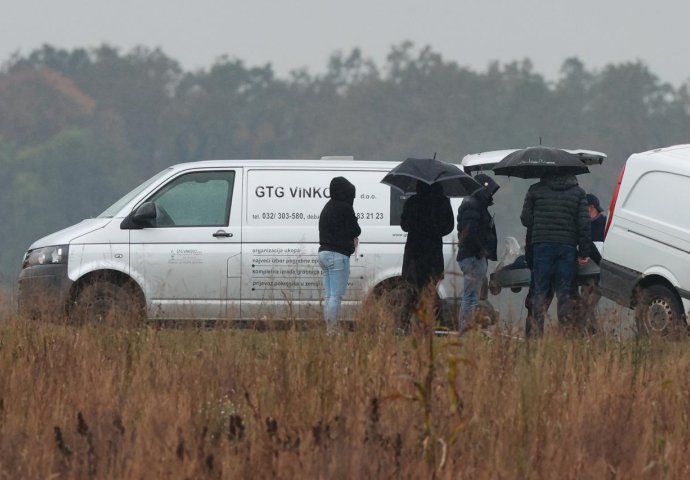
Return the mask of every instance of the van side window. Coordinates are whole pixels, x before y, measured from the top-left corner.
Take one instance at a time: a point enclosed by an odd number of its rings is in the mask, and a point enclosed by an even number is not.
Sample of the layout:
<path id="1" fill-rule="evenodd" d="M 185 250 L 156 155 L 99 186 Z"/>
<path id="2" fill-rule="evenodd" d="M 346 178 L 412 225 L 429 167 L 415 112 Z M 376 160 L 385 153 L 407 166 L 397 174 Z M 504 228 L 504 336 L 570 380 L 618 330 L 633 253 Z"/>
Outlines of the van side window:
<path id="1" fill-rule="evenodd" d="M 229 221 L 235 173 L 234 171 L 217 171 L 213 172 L 198 172 L 186 174 L 176 178 L 166 185 L 148 200 L 155 203 L 157 215 L 155 226 L 162 227 L 227 226 Z"/>
<path id="2" fill-rule="evenodd" d="M 401 218 L 404 202 L 405 204 L 406 197 L 402 195 L 400 191 L 391 187 L 390 190 L 390 225 L 395 226 L 399 226 L 401 223 Z"/>

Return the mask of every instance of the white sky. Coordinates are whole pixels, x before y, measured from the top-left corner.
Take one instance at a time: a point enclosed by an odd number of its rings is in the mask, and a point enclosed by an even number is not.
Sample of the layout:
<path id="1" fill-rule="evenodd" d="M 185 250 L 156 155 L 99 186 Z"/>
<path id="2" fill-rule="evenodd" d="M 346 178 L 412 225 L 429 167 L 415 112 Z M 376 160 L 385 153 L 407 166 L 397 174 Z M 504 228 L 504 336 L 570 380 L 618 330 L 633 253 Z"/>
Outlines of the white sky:
<path id="1" fill-rule="evenodd" d="M 0 0 L 0 64 L 14 52 L 27 53 L 45 43 L 61 48 L 92 47 L 105 43 L 127 50 L 136 45 L 160 47 L 186 69 L 208 67 L 222 54 L 243 60 L 249 66 L 271 63 L 279 76 L 285 76 L 290 70 L 305 67 L 312 73 L 324 72 L 330 54 L 358 47 L 381 66 L 392 45 L 410 39 L 418 47 L 429 45 L 446 59 L 483 72 L 491 60 L 505 62 L 530 58 L 538 72 L 555 79 L 564 58 L 578 56 L 589 69 L 624 61 L 643 60 L 661 80 L 677 85 L 690 79 L 690 0 L 408 0 L 234 0 Z"/>

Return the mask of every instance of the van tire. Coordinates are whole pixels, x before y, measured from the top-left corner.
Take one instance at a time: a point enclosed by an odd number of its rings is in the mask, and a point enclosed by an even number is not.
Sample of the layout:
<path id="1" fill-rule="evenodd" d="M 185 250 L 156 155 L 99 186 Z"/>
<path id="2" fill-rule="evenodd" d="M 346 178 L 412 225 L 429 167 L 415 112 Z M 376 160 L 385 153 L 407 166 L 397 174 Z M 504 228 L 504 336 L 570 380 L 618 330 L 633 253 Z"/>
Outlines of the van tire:
<path id="1" fill-rule="evenodd" d="M 654 284 L 640 289 L 635 307 L 635 320 L 638 335 L 645 336 L 664 337 L 681 333 L 687 331 L 683 314 L 682 305 L 673 291 L 661 284 Z"/>
<path id="2" fill-rule="evenodd" d="M 106 280 L 98 280 L 89 283 L 80 288 L 70 311 L 70 319 L 72 323 L 98 325 L 137 326 L 143 323 L 145 316 L 145 310 L 135 288 L 127 283 L 119 284 Z"/>
<path id="3" fill-rule="evenodd" d="M 404 280 L 400 277 L 395 277 L 386 280 L 375 287 L 372 291 L 369 298 L 384 308 L 388 313 L 393 321 L 396 330 L 403 333 L 408 331 L 412 314 L 410 301 L 414 296 L 414 290 L 409 283 Z"/>

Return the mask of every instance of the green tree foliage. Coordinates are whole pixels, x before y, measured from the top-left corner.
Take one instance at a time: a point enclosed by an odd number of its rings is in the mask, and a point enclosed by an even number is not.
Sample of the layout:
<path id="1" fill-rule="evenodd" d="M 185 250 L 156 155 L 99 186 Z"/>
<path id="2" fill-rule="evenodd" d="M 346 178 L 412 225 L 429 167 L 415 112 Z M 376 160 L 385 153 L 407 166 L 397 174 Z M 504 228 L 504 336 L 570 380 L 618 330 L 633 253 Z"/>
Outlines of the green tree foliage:
<path id="1" fill-rule="evenodd" d="M 207 71 L 187 74 L 181 81 L 176 91 L 175 102 L 163 116 L 162 147 L 167 166 L 172 158 L 173 162 L 215 158 L 248 158 L 281 156 L 290 140 L 290 105 L 292 101 L 285 82 L 275 80 L 270 67 L 246 69 L 242 62 L 222 58 Z"/>
<path id="2" fill-rule="evenodd" d="M 165 55 L 158 49 L 136 48 L 123 56 L 116 48 L 105 45 L 91 50 L 77 49 L 71 52 L 46 45 L 23 58 L 13 58 L 7 68 L 10 78 L 19 72 L 31 69 L 56 72 L 68 78 L 86 95 L 96 100 L 94 117 L 107 117 L 109 122 L 118 123 L 143 170 L 149 172 L 158 168 L 154 160 L 161 157 L 157 148 L 160 122 L 163 112 L 172 104 L 176 87 L 182 75 L 179 64 Z"/>
<path id="3" fill-rule="evenodd" d="M 5 138 L 9 138 L 20 145 L 35 145 L 47 140 L 64 128 L 82 124 L 89 118 L 96 103 L 76 87 L 73 81 L 54 70 L 25 68 L 13 72 L 0 78 L 0 130 Z"/>
<path id="4" fill-rule="evenodd" d="M 392 47 L 384 63 L 379 66 L 356 49 L 332 55 L 323 74 L 314 75 L 302 70 L 277 79 L 270 65 L 251 67 L 236 59 L 222 57 L 208 68 L 188 73 L 159 49 L 138 48 L 125 53 L 106 45 L 91 49 L 62 50 L 46 45 L 25 56 L 14 55 L 0 70 L 0 192 L 1 282 L 14 282 L 21 253 L 37 237 L 98 213 L 129 188 L 170 164 L 211 158 L 317 158 L 322 155 L 351 154 L 358 158 L 393 160 L 438 154 L 438 158 L 457 162 L 467 153 L 505 148 L 517 148 L 540 143 L 567 148 L 589 148 L 610 154 L 606 164 L 579 178 L 584 187 L 597 193 L 605 204 L 613 189 L 617 174 L 626 158 L 634 152 L 690 140 L 690 84 L 676 88 L 659 80 L 642 62 L 621 63 L 590 71 L 577 57 L 564 60 L 559 78 L 551 83 L 538 73 L 528 59 L 504 64 L 490 63 L 485 71 L 476 71 L 444 59 L 439 53 L 405 42 Z M 529 182 L 510 181 L 500 190 L 504 205 L 519 204 Z M 504 236 L 518 223 L 512 212 L 501 212 Z"/>
<path id="5" fill-rule="evenodd" d="M 7 147 L 0 152 L 3 175 L 2 189 L 0 193 L 0 217 L 3 227 L 0 231 L 1 244 L 6 247 L 0 252 L 0 281 L 7 280 L 10 271 L 16 273 L 20 265 L 21 253 L 37 238 L 78 222 L 84 218 L 96 216 L 125 192 L 134 186 L 132 182 L 137 176 L 118 148 L 109 144 L 91 130 L 80 128 L 65 129 L 45 143 L 35 147 L 29 147 L 16 151 Z"/>

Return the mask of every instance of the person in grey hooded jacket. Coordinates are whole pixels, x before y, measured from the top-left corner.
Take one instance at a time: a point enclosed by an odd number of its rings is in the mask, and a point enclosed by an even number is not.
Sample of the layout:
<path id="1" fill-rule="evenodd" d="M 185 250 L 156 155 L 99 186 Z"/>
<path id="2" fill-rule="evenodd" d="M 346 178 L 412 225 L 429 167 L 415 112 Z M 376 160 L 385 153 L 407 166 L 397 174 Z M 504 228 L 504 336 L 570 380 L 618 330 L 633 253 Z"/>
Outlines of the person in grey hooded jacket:
<path id="1" fill-rule="evenodd" d="M 558 315 L 559 323 L 566 324 L 570 321 L 568 314 L 570 295 L 576 272 L 576 260 L 582 264 L 586 263 L 590 253 L 591 237 L 591 228 L 585 191 L 581 188 L 573 175 L 561 175 L 553 174 L 544 177 L 537 183 L 530 187 L 525 197 L 521 218 L 522 224 L 530 230 L 532 247 L 534 295 L 532 301 L 535 325 L 526 325 L 526 334 L 531 337 L 543 334 L 545 312 L 548 307 L 545 300 L 551 288 L 555 291 L 558 301 Z"/>

